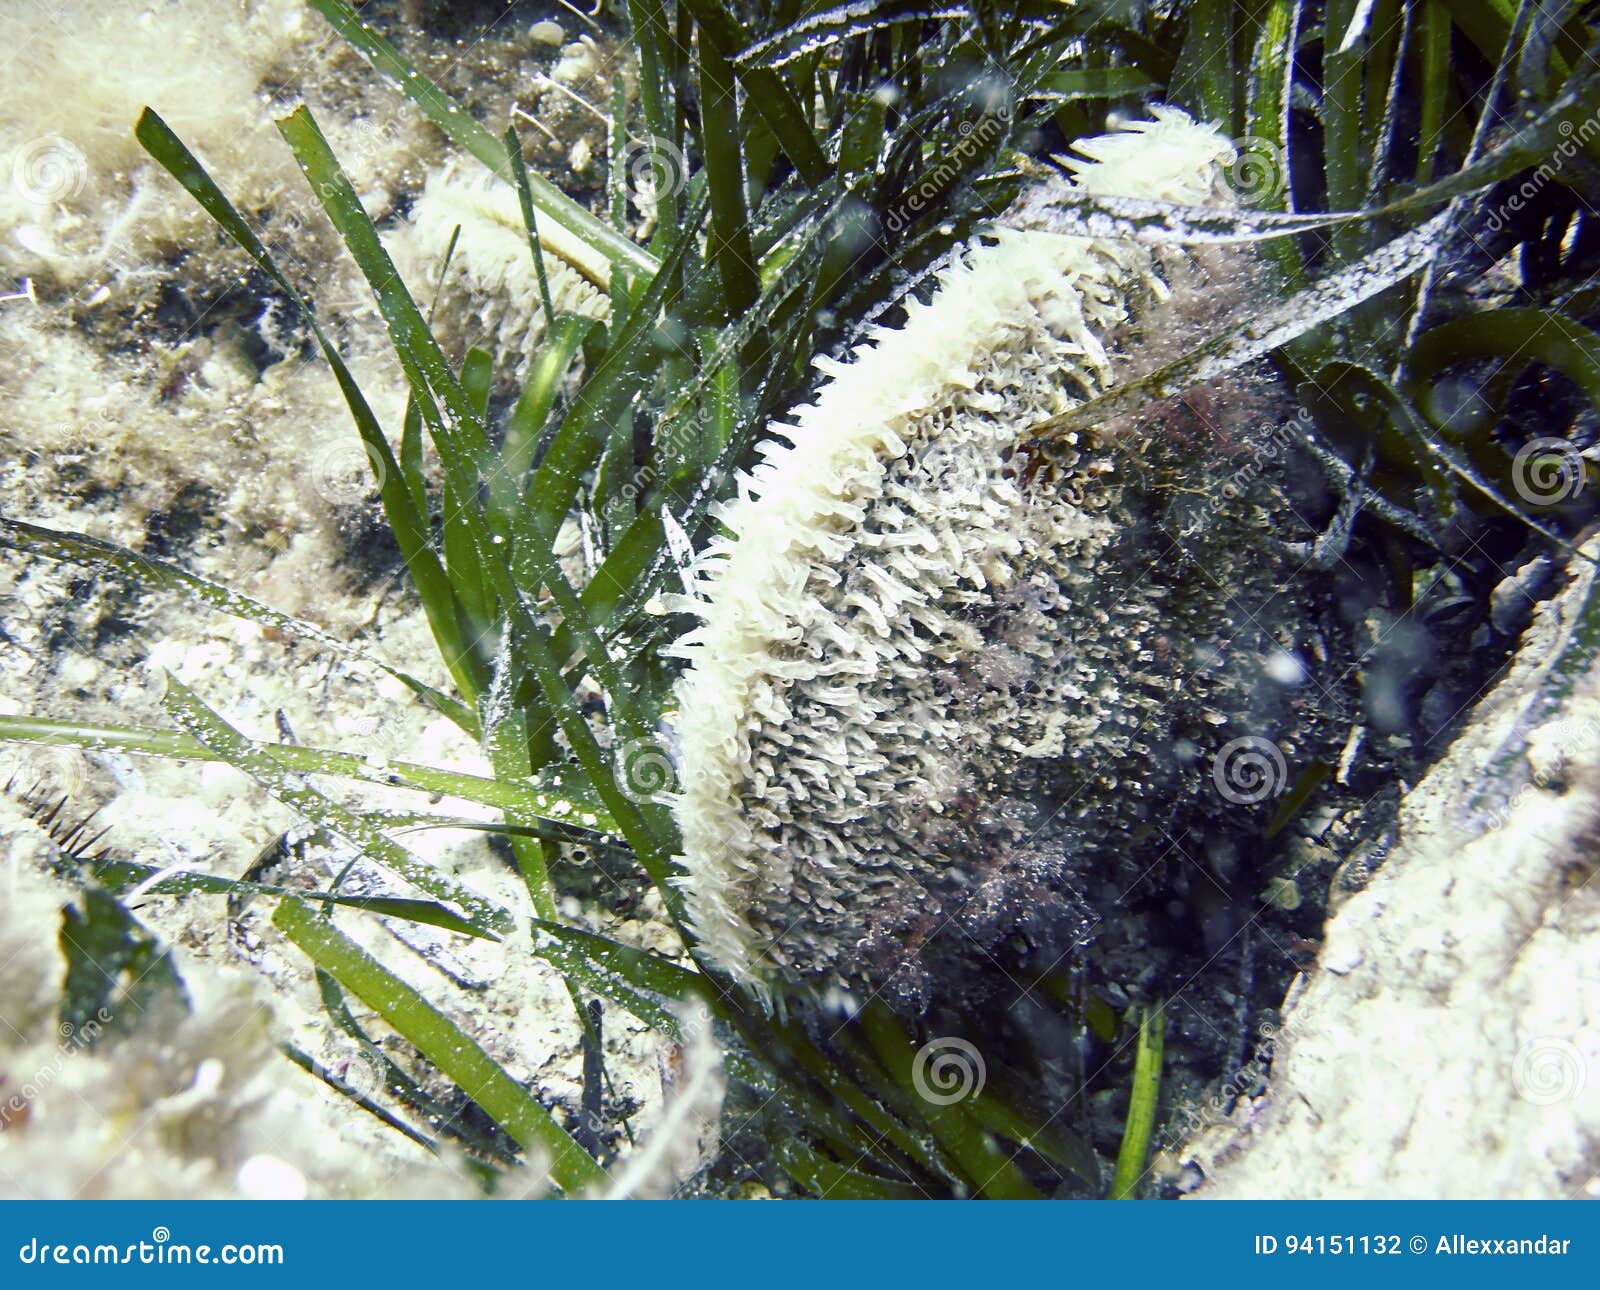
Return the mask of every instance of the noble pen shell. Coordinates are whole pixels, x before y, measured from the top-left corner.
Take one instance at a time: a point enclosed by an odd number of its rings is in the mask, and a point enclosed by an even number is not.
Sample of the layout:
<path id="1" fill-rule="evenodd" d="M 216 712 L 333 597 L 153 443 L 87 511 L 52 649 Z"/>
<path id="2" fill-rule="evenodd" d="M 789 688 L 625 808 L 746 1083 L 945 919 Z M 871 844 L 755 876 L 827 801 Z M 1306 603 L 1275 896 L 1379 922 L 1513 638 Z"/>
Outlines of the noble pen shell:
<path id="1" fill-rule="evenodd" d="M 689 664 L 677 685 L 674 736 L 683 887 L 692 929 L 715 964 L 774 1001 L 798 990 L 883 990 L 915 1004 L 943 970 L 1017 931 L 1064 950 L 1083 940 L 1095 920 L 1090 881 L 1105 856 L 1122 865 L 1170 801 L 1202 792 L 1205 713 L 1238 718 L 1256 701 L 1257 677 L 1216 638 L 1237 626 L 1207 580 L 1152 559 L 1150 509 L 1161 499 L 1140 481 L 1155 456 L 1184 493 L 1185 455 L 1118 430 L 1035 453 L 1026 429 L 1104 391 L 1131 367 L 1125 336 L 1157 325 L 1189 256 L 1180 248 L 1067 236 L 1030 226 L 1028 211 L 1048 204 L 1049 192 L 1036 194 L 942 269 L 926 302 L 909 298 L 901 327 L 878 327 L 844 362 L 818 360 L 825 379 L 813 401 L 773 427 L 735 497 L 713 511 L 725 530 L 684 572 L 685 595 L 664 597 L 664 607 L 700 620 L 671 648 Z M 1197 206 L 1226 204 L 1230 142 L 1215 128 L 1165 107 L 1077 146 L 1076 189 Z M 1271 599 L 1272 565 L 1260 555 L 1253 496 L 1208 520 L 1206 560 Z M 1263 619 L 1244 653 L 1282 650 L 1289 627 Z"/>

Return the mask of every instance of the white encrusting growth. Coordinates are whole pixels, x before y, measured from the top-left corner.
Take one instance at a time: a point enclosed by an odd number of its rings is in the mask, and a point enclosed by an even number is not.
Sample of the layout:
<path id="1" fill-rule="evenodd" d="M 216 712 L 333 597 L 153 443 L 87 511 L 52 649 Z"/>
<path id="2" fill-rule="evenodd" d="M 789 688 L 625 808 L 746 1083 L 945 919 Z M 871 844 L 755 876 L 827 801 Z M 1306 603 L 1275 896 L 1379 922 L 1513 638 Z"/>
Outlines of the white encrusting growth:
<path id="1" fill-rule="evenodd" d="M 687 595 L 668 602 L 702 620 L 674 649 L 692 664 L 678 685 L 676 726 L 683 881 L 693 930 L 718 966 L 764 992 L 782 980 L 871 979 L 874 965 L 917 941 L 952 876 L 982 885 L 981 836 L 964 821 L 996 801 L 988 790 L 1067 754 L 1071 740 L 1138 699 L 1118 693 L 1119 677 L 1067 637 L 1068 617 L 1118 612 L 1090 601 L 1082 574 L 1116 526 L 1092 504 L 1074 505 L 1031 463 L 1023 430 L 1106 388 L 1117 376 L 1113 334 L 1166 288 L 1152 247 L 1039 232 L 1021 216 L 968 247 L 939 277 L 930 303 L 910 302 L 901 328 L 877 328 L 847 363 L 818 360 L 827 384 L 788 424 L 777 424 L 736 498 L 715 512 L 733 537 L 715 542 L 685 576 Z M 1218 203 L 1231 146 L 1217 130 L 1160 107 L 1152 118 L 1077 145 L 1084 158 L 1070 161 L 1079 190 L 1195 205 Z"/>
<path id="2" fill-rule="evenodd" d="M 422 284 L 437 280 L 439 266 L 459 228 L 446 285 L 446 305 L 438 313 L 462 315 L 456 323 L 476 344 L 488 339 L 495 353 L 519 356 L 524 363 L 542 337 L 545 320 L 539 284 L 518 195 L 512 187 L 491 174 L 470 175 L 452 166 L 431 174 L 396 244 L 409 280 Z M 555 311 L 604 318 L 610 300 L 596 283 L 606 283 L 610 265 L 552 219 L 537 220 L 549 290 Z"/>

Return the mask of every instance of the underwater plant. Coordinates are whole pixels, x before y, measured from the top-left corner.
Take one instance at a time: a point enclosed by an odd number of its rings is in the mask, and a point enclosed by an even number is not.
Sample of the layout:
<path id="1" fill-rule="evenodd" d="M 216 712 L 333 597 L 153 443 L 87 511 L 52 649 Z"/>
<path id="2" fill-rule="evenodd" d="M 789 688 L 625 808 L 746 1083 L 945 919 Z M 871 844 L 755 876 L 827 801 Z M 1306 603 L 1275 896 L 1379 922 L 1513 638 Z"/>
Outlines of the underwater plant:
<path id="1" fill-rule="evenodd" d="M 298 338 L 331 366 L 451 692 L 389 667 L 387 674 L 485 749 L 492 777 L 247 735 L 174 676 L 163 699 L 175 732 L 0 715 L 0 738 L 231 764 L 352 858 L 314 886 L 159 868 L 80 848 L 68 860 L 86 900 L 127 915 L 131 894 L 271 899 L 276 932 L 314 966 L 329 1015 L 377 1061 L 379 1089 L 334 1080 L 355 1105 L 432 1149 L 464 1149 L 488 1187 L 532 1156 L 566 1195 L 639 1186 L 633 1165 L 667 1153 L 671 1116 L 632 1154 L 556 1117 L 447 1011 L 363 950 L 340 920 L 375 917 L 463 937 L 513 939 L 563 973 L 575 1014 L 592 1039 L 601 1000 L 682 1042 L 698 1118 L 721 1101 L 721 1145 L 684 1188 L 725 1195 L 756 1182 L 828 1196 L 1103 1194 L 1144 1195 L 1163 1066 L 1192 1091 L 1218 1075 L 1231 1040 L 1164 1038 L 1174 998 L 1220 1035 L 1277 1006 L 1284 979 L 1264 972 L 1227 999 L 1189 986 L 1212 965 L 1248 979 L 1250 925 L 1314 931 L 1318 908 L 1256 897 L 1307 804 L 1367 800 L 1424 762 L 1441 732 L 1410 661 L 1383 653 L 1373 622 L 1427 611 L 1436 586 L 1482 608 L 1476 661 L 1452 654 L 1438 670 L 1489 668 L 1516 633 L 1488 625 L 1501 552 L 1564 554 L 1591 514 L 1581 488 L 1538 489 L 1551 467 L 1583 483 L 1600 368 L 1590 288 L 1600 113 L 1583 17 L 1443 0 L 924 7 L 632 1 L 610 120 L 609 180 L 591 210 L 530 170 L 516 131 L 491 132 L 343 0 L 310 5 L 486 174 L 430 176 L 414 212 L 409 281 L 308 106 L 284 115 L 278 130 L 377 304 L 411 396 L 399 426 L 383 426 L 312 300 L 202 160 L 155 111 L 139 119 L 137 139 L 245 253 Z M 178 593 L 369 667 L 358 647 L 149 554 L 3 515 L 0 544 Z M 640 949 L 583 927 L 561 899 L 573 848 L 651 890 L 681 953 Z M 407 848 L 403 828 L 490 828 L 526 886 L 513 909 Z M 481 804 L 500 821 L 350 805 L 327 784 L 341 779 Z M 464 291 L 497 297 L 471 342 L 417 303 L 435 281 L 447 313 Z M 1530 410 L 1538 389 L 1573 414 L 1560 436 Z M 396 885 L 373 894 L 350 882 L 357 858 Z M 1519 271 L 1500 296 L 1481 288 L 1488 263 Z M 402 1038 L 411 1069 L 370 1040 L 378 1029 Z"/>

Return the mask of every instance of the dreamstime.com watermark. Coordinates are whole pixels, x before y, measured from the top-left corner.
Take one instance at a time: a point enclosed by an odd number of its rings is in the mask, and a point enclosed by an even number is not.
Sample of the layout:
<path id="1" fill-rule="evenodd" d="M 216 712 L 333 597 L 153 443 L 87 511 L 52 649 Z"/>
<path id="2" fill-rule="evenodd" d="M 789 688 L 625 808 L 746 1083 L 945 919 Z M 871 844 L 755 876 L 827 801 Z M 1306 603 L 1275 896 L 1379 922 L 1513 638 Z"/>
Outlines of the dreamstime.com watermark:
<path id="1" fill-rule="evenodd" d="M 654 739 L 642 739 L 625 743 L 618 748 L 614 756 L 617 783 L 621 792 L 632 801 L 666 803 L 679 786 L 671 756 Z"/>
<path id="2" fill-rule="evenodd" d="M 94 1016 L 80 1025 L 65 1020 L 59 1024 L 58 1031 L 61 1041 L 53 1058 L 15 1088 L 8 1088 L 4 1082 L 0 1083 L 0 1132 L 27 1120 L 33 1103 L 49 1089 L 61 1075 L 71 1058 L 93 1045 L 112 1018 L 110 1009 L 102 1007 Z"/>
<path id="3" fill-rule="evenodd" d="M 889 233 L 898 234 L 904 231 L 915 218 L 948 191 L 971 161 L 984 150 L 994 145 L 1011 126 L 1013 111 L 1010 102 L 1002 101 L 975 122 L 963 122 L 959 128 L 960 137 L 950 150 L 902 199 L 884 218 L 884 227 Z"/>
<path id="4" fill-rule="evenodd" d="M 1282 147 L 1275 141 L 1261 136 L 1245 135 L 1230 139 L 1231 152 L 1223 163 L 1225 181 L 1244 204 L 1271 207 L 1286 190 L 1288 175 L 1287 161 Z"/>
<path id="5" fill-rule="evenodd" d="M 1184 1107 L 1164 1132 L 1169 1149 L 1177 1148 L 1205 1129 L 1226 1122 L 1240 1099 L 1252 1097 L 1267 1084 L 1278 1043 L 1278 1028 L 1270 1022 L 1263 1022 L 1257 1029 L 1257 1042 L 1248 1059 L 1204 1100 Z"/>
<path id="6" fill-rule="evenodd" d="M 1600 116 L 1591 116 L 1578 123 L 1568 120 L 1561 121 L 1557 128 L 1562 137 L 1549 159 L 1542 162 L 1512 191 L 1490 210 L 1487 221 L 1489 232 L 1498 233 L 1508 221 L 1508 217 L 1518 214 L 1600 133 Z"/>
<path id="7" fill-rule="evenodd" d="M 308 479 L 314 491 L 328 503 L 335 506 L 355 506 L 381 491 L 387 476 L 386 466 L 380 451 L 374 446 L 356 439 L 342 439 L 328 445 L 312 456 L 309 463 Z"/>
<path id="8" fill-rule="evenodd" d="M 643 208 L 656 206 L 665 195 L 677 196 L 687 188 L 690 166 L 682 151 L 664 136 L 653 135 L 648 138 L 630 141 L 619 153 L 614 164 L 615 172 L 625 175 L 635 204 Z"/>
<path id="9" fill-rule="evenodd" d="M 35 1236 L 19 1248 L 18 1259 L 24 1265 L 91 1266 L 282 1265 L 286 1262 L 283 1245 L 274 1243 L 225 1243 L 219 1246 L 172 1242 L 169 1228 L 158 1225 L 152 1231 L 149 1239 L 126 1244 L 74 1242 L 70 1243 L 42 1241 Z"/>
<path id="10" fill-rule="evenodd" d="M 88 763 L 79 749 L 26 744 L 11 744 L 0 748 L 0 786 L 41 802 L 54 802 L 63 798 L 72 798 L 83 792 L 87 778 Z"/>
<path id="11" fill-rule="evenodd" d="M 88 180 L 88 165 L 84 154 L 74 142 L 57 135 L 45 135 L 21 145 L 12 155 L 10 173 L 12 189 L 19 197 L 36 206 L 48 206 L 68 201 L 80 193 Z"/>
<path id="12" fill-rule="evenodd" d="M 1581 1042 L 1561 1036 L 1543 1035 L 1530 1039 L 1519 1048 L 1512 1062 L 1512 1083 L 1515 1093 L 1522 1101 L 1537 1107 L 1548 1107 L 1576 1099 L 1589 1086 L 1594 1062 L 1592 1054 L 1600 1050 L 1600 1032 L 1586 1030 L 1573 1037 Z"/>
<path id="13" fill-rule="evenodd" d="M 1288 767 L 1283 751 L 1274 741 L 1260 736 L 1240 736 L 1224 745 L 1213 759 L 1212 776 L 1215 787 L 1224 799 L 1236 805 L 1253 805 L 1283 792 L 1288 783 Z"/>
<path id="14" fill-rule="evenodd" d="M 1290 421 L 1275 423 L 1266 434 L 1249 440 L 1242 455 L 1230 473 L 1215 480 L 1208 489 L 1202 502 L 1189 517 L 1189 522 L 1176 534 L 1180 540 L 1187 540 L 1207 530 L 1207 526 L 1223 512 L 1236 505 L 1254 486 L 1259 478 L 1277 466 L 1312 429 L 1312 415 L 1302 407 Z"/>
<path id="15" fill-rule="evenodd" d="M 1521 500 L 1531 506 L 1555 506 L 1576 496 L 1583 488 L 1587 479 L 1588 461 L 1576 444 L 1557 437 L 1538 437 L 1524 444 L 1514 456 L 1511 469 L 1513 489 Z"/>
<path id="16" fill-rule="evenodd" d="M 979 1095 L 985 1086 L 987 1074 L 985 1061 L 973 1043 L 959 1037 L 947 1036 L 932 1039 L 918 1049 L 913 1063 L 912 1082 L 917 1094 L 931 1104 L 942 1106 L 956 1103 Z"/>
<path id="17" fill-rule="evenodd" d="M 1560 792 L 1564 788 L 1570 762 L 1577 752 L 1593 748 L 1600 739 L 1600 720 L 1568 716 L 1538 729 L 1542 753 L 1532 764 L 1528 781 L 1522 784 L 1501 803 L 1486 813 L 1482 819 L 1484 832 L 1494 832 L 1504 827 L 1526 802 L 1544 793 Z"/>

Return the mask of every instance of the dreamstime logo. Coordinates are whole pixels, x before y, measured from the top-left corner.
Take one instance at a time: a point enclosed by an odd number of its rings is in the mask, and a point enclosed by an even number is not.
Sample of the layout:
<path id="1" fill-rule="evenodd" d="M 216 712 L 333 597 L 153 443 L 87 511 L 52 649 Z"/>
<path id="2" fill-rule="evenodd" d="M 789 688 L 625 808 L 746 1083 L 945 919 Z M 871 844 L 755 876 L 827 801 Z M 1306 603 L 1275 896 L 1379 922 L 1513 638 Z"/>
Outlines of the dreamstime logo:
<path id="1" fill-rule="evenodd" d="M 1588 1063 L 1582 1051 L 1569 1040 L 1548 1036 L 1532 1039 L 1520 1049 L 1514 1060 L 1512 1074 L 1513 1086 L 1521 1099 L 1535 1106 L 1549 1106 L 1574 1098 L 1587 1083 Z"/>
<path id="2" fill-rule="evenodd" d="M 653 136 L 647 139 L 632 141 L 618 155 L 615 165 L 627 174 L 631 188 L 645 202 L 656 202 L 664 194 L 675 195 L 682 192 L 688 180 L 688 164 L 681 150 L 665 137 Z"/>
<path id="3" fill-rule="evenodd" d="M 917 1093 L 926 1101 L 936 1105 L 950 1105 L 980 1094 L 986 1082 L 986 1065 L 976 1047 L 968 1041 L 959 1037 L 948 1036 L 932 1039 L 918 1050 L 913 1063 L 912 1082 Z"/>
<path id="4" fill-rule="evenodd" d="M 386 479 L 386 466 L 377 448 L 361 440 L 344 439 L 323 449 L 312 460 L 310 466 L 310 481 L 315 492 L 331 505 L 348 506 L 361 503 L 376 489 L 381 489 Z"/>
<path id="5" fill-rule="evenodd" d="M 1227 801 L 1241 805 L 1250 805 L 1281 794 L 1287 783 L 1287 763 L 1281 750 L 1273 741 L 1257 736 L 1243 736 L 1226 743 L 1213 761 L 1212 776 L 1217 790 Z"/>
<path id="6" fill-rule="evenodd" d="M 38 205 L 47 205 L 69 199 L 81 191 L 87 179 L 88 167 L 85 156 L 75 144 L 59 136 L 49 135 L 34 139 L 20 147 L 14 155 L 12 165 L 12 180 L 14 188 L 25 200 Z"/>
<path id="7" fill-rule="evenodd" d="M 315 1064 L 319 1071 L 344 1085 L 360 1097 L 370 1100 L 380 1095 L 385 1090 L 386 1078 L 381 1061 L 376 1055 L 355 1047 L 349 1042 L 342 1042 L 340 1037 L 330 1036 L 315 1058 Z"/>
<path id="8" fill-rule="evenodd" d="M 1582 490 L 1585 480 L 1585 460 L 1575 446 L 1567 440 L 1554 437 L 1541 437 L 1529 441 L 1516 453 L 1512 463 L 1512 480 L 1514 490 L 1521 499 L 1531 505 L 1555 505 L 1572 497 Z"/>
<path id="9" fill-rule="evenodd" d="M 677 788 L 676 774 L 670 756 L 658 743 L 649 739 L 640 739 L 620 745 L 615 752 L 614 771 L 618 787 L 624 796 L 635 802 L 660 802 Z"/>
<path id="10" fill-rule="evenodd" d="M 1260 136 L 1241 136 L 1230 140 L 1231 155 L 1224 163 L 1224 173 L 1229 186 L 1247 204 L 1273 206 L 1286 189 L 1286 165 L 1283 149 L 1274 141 Z"/>
<path id="11" fill-rule="evenodd" d="M 86 764 L 83 755 L 77 749 L 19 744 L 0 745 L 0 787 L 6 787 L 42 802 L 54 802 L 63 798 L 72 798 L 82 791 L 86 777 Z"/>

